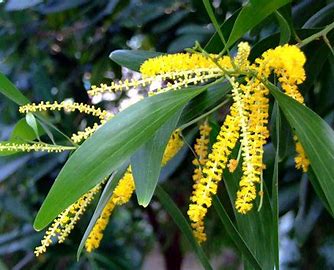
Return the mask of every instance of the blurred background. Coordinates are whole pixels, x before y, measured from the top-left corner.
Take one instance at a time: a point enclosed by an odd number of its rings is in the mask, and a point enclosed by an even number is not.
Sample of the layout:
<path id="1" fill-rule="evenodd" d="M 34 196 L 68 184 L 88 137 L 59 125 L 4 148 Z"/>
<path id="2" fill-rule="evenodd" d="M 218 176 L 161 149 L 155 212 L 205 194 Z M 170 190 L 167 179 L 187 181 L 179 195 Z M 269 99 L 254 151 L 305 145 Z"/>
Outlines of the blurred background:
<path id="1" fill-rule="evenodd" d="M 0 0 L 0 70 L 32 101 L 61 101 L 67 99 L 92 104 L 117 112 L 120 106 L 126 106 L 138 99 L 138 93 L 134 91 L 117 95 L 106 95 L 91 101 L 86 92 L 92 84 L 108 83 L 112 80 L 138 75 L 120 67 L 109 59 L 109 54 L 116 49 L 151 50 L 165 52 L 179 52 L 199 41 L 204 46 L 214 32 L 200 0 L 162 0 L 158 1 L 122 0 L 102 0 L 98 1 L 76 0 L 69 1 L 53 0 Z M 34 247 L 38 245 L 44 233 L 34 231 L 32 225 L 35 215 L 58 173 L 67 158 L 67 154 L 28 153 L 0 157 L 0 269 L 174 269 L 200 269 L 187 243 L 159 203 L 155 200 L 146 210 L 137 206 L 135 198 L 127 205 L 116 210 L 111 219 L 100 248 L 92 254 L 84 254 L 78 263 L 75 257 L 77 248 L 94 209 L 92 205 L 64 244 L 50 247 L 45 255 L 35 258 L 33 253 Z M 282 160 L 279 183 L 281 259 L 282 269 L 334 269 L 334 222 L 316 196 L 307 176 L 295 171 L 293 161 L 293 144 L 287 146 L 287 154 Z M 301 89 L 309 106 L 333 125 L 334 96 L 332 84 L 334 80 L 334 60 L 329 48 L 317 42 L 305 48 L 310 57 L 307 66 L 308 79 Z M 165 170 L 165 187 L 185 214 L 191 190 L 192 156 L 186 148 Z M 241 259 L 228 236 L 212 214 L 207 225 L 209 240 L 203 246 L 211 256 L 215 269 L 241 269 Z M 295 1 L 283 10 L 292 13 L 291 19 L 295 29 L 320 27 L 334 20 L 334 2 L 322 0 Z M 244 38 L 254 45 L 258 44 L 257 53 L 278 45 L 277 34 L 279 27 L 275 18 L 271 15 Z M 19 114 L 17 105 L 1 95 L 0 100 L 0 140 L 8 139 L 16 124 L 24 116 Z M 55 112 L 49 115 L 55 125 L 68 135 L 93 123 L 91 118 L 81 115 Z M 220 23 L 229 17 L 246 1 L 228 0 L 214 0 L 213 5 Z M 270 142 L 267 147 L 268 179 L 272 172 L 273 146 Z"/>

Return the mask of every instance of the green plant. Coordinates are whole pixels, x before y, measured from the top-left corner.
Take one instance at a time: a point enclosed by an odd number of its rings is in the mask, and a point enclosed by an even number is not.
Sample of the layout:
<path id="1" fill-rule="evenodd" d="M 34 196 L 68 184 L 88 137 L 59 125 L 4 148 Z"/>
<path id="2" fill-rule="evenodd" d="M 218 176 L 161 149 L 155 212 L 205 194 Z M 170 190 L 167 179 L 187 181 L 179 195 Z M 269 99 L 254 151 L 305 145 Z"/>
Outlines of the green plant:
<path id="1" fill-rule="evenodd" d="M 76 149 L 64 166 L 43 204 L 34 223 L 35 229 L 41 229 L 58 216 L 37 253 L 43 252 L 50 243 L 50 236 L 58 235 L 62 242 L 99 189 L 104 189 L 94 214 L 81 243 L 78 256 L 87 241 L 94 239 L 99 242 L 111 211 L 115 206 L 123 204 L 129 200 L 135 186 L 139 205 L 147 206 L 155 193 L 190 242 L 204 268 L 211 269 L 210 263 L 199 243 L 205 240 L 203 219 L 211 202 L 211 193 L 215 194 L 218 183 L 224 173 L 224 182 L 230 200 L 237 205 L 232 220 L 220 200 L 225 199 L 213 196 L 213 206 L 237 249 L 245 257 L 244 266 L 257 269 L 271 269 L 279 267 L 278 252 L 278 179 L 279 163 L 288 159 L 289 144 L 294 136 L 298 154 L 296 164 L 306 172 L 310 163 L 310 180 L 318 196 L 331 215 L 334 202 L 332 194 L 334 177 L 333 167 L 334 137 L 332 129 L 314 112 L 301 104 L 303 100 L 296 87 L 305 80 L 304 67 L 305 55 L 299 50 L 321 37 L 327 54 L 331 49 L 330 43 L 333 23 L 318 31 L 296 31 L 291 24 L 291 17 L 282 10 L 276 11 L 289 1 L 251 1 L 220 27 L 207 0 L 203 2 L 217 32 L 204 49 L 198 44 L 187 53 L 157 57 L 157 53 L 134 51 L 115 51 L 110 55 L 113 60 L 124 66 L 141 72 L 145 77 L 141 80 L 128 81 L 93 87 L 89 93 L 93 95 L 150 85 L 157 80 L 170 82 L 165 86 L 159 87 L 156 95 L 144 99 L 114 116 L 105 111 L 74 103 L 51 103 L 36 105 L 23 105 L 28 101 L 6 78 L 2 78 L 2 92 L 21 106 L 20 111 L 27 113 L 24 130 L 30 130 L 0 145 L 2 151 L 7 154 L 21 150 L 36 150 L 59 151 Z M 191 132 L 190 128 L 207 118 L 201 128 L 202 147 L 197 144 L 201 151 L 195 149 L 195 164 L 197 168 L 196 188 L 189 211 L 197 242 L 191 231 L 191 227 L 163 189 L 157 185 L 162 164 L 173 158 L 182 146 L 182 140 Z M 53 126 L 41 112 L 49 110 L 77 110 L 98 116 L 101 120 L 101 127 L 97 124 L 70 138 Z M 273 13 L 277 17 L 281 30 L 279 41 L 283 45 L 291 39 L 297 41 L 297 46 L 288 45 L 276 47 L 277 39 L 270 37 L 270 45 L 265 44 L 266 39 L 260 40 L 251 51 L 246 43 L 241 43 L 237 54 L 233 59 L 230 52 L 237 40 Z M 266 126 L 271 113 L 271 147 L 275 149 L 271 181 L 263 182 L 263 147 L 270 135 Z M 209 130 L 221 121 L 219 108 L 225 108 L 226 119 L 221 130 Z M 103 223 L 95 235 L 90 234 L 96 224 Z M 269 106 L 268 91 L 275 99 L 273 106 Z M 48 135 L 49 144 L 41 143 L 39 138 Z M 255 201 L 257 182 L 260 189 L 260 197 Z M 314 82 L 307 81 L 300 87 L 310 87 Z M 58 133 L 56 144 L 50 128 Z M 307 76 L 311 71 L 312 65 L 305 67 Z M 287 123 L 291 126 L 293 137 L 286 127 Z M 247 61 L 248 55 L 251 60 L 257 59 L 252 65 Z M 230 115 L 226 112 L 233 100 Z M 213 151 L 211 156 L 206 157 L 210 147 Z M 248 233 L 251 226 L 257 233 Z M 281 87 L 287 95 L 283 94 L 275 84 Z M 277 48 L 266 52 L 268 46 Z M 205 193 L 198 187 L 204 184 Z M 241 142 L 237 144 L 240 129 Z M 241 190 L 237 192 L 240 178 Z M 277 75 L 272 79 L 271 70 Z M 222 171 L 229 164 L 229 171 Z M 79 146 L 82 139 L 88 139 Z M 230 153 L 232 159 L 227 163 Z M 230 32 L 226 41 L 226 32 Z M 257 205 L 258 211 L 252 206 Z"/>

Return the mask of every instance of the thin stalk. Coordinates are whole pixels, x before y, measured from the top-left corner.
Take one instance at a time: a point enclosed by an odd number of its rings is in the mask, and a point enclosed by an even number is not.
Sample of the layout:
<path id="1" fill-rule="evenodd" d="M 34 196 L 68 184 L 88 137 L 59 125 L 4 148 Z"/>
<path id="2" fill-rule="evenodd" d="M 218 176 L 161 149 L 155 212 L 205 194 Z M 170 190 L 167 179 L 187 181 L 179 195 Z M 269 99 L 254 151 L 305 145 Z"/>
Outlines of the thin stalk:
<path id="1" fill-rule="evenodd" d="M 221 103 L 216 106 L 207 112 L 194 119 L 187 123 L 186 123 L 179 127 L 179 129 L 183 130 L 188 127 L 192 125 L 202 119 L 206 117 L 218 109 L 223 106 L 231 100 L 227 99 Z"/>
<path id="2" fill-rule="evenodd" d="M 334 30 L 334 22 L 328 25 L 322 30 L 299 42 L 298 47 L 300 47 L 300 48 L 306 45 L 315 40 L 318 40 L 320 38 L 324 38 L 333 28 Z"/>

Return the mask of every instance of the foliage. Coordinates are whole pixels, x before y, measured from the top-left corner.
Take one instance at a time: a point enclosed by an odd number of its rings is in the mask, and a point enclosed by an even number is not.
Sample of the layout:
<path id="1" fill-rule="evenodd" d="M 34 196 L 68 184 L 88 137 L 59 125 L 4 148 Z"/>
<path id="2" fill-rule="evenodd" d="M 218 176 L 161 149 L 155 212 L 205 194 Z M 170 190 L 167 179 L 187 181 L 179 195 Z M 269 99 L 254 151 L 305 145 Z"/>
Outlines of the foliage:
<path id="1" fill-rule="evenodd" d="M 246 269 L 265 269 L 297 267 L 334 267 L 330 259 L 330 253 L 333 249 L 332 215 L 334 205 L 333 188 L 334 134 L 332 128 L 334 121 L 334 97 L 331 88 L 334 73 L 333 28 L 334 7 L 331 1 L 302 1 L 297 3 L 281 0 L 270 1 L 254 0 L 244 5 L 238 1 L 213 1 L 214 9 L 209 1 L 125 1 L 25 1 L 9 0 L 0 7 L 1 40 L 0 45 L 0 92 L 6 96 L 0 101 L 2 149 L 0 183 L 0 244 L 1 262 L 9 268 L 65 268 L 76 267 L 124 269 L 140 268 L 156 237 L 162 247 L 167 269 L 179 269 L 185 252 L 193 249 L 204 269 L 211 269 L 209 258 L 220 253 L 225 248 L 232 248 L 240 257 L 235 264 L 243 262 Z M 250 213 L 242 215 L 233 207 L 243 170 L 240 165 L 230 171 L 224 170 L 224 184 L 220 183 L 218 194 L 213 199 L 214 211 L 210 210 L 206 223 L 208 239 L 206 243 L 199 245 L 192 234 L 186 215 L 192 183 L 191 177 L 194 139 L 197 134 L 197 126 L 206 116 L 212 129 L 208 143 L 214 148 L 219 129 L 229 111 L 231 100 L 236 101 L 236 84 L 243 84 L 244 77 L 227 82 L 220 79 L 203 85 L 193 86 L 148 97 L 125 109 L 134 96 L 132 91 L 118 91 L 91 99 L 86 90 L 93 89 L 92 85 L 102 83 L 102 91 L 116 78 L 135 79 L 137 75 L 120 66 L 136 71 L 142 70 L 142 64 L 163 52 L 173 53 L 186 50 L 192 53 L 206 53 L 237 54 L 236 42 L 242 40 L 250 42 L 252 49 L 249 58 L 251 63 L 264 52 L 281 44 L 298 44 L 306 56 L 306 80 L 299 87 L 307 107 L 282 93 L 280 86 L 287 92 L 279 70 L 264 83 L 272 95 L 269 108 L 271 137 L 264 149 L 263 196 L 256 200 Z M 94 201 L 62 247 L 51 246 L 46 254 L 35 259 L 32 251 L 44 234 L 33 232 L 32 223 L 38 231 L 43 228 L 84 194 L 95 186 L 104 190 L 96 195 L 99 199 Z M 133 174 L 136 187 L 136 197 L 127 206 L 119 207 L 112 217 L 99 250 L 84 254 L 76 263 L 76 250 L 81 240 L 78 257 L 96 221 L 110 200 L 117 206 L 127 201 L 119 195 L 116 201 L 112 195 L 122 183 L 122 177 L 130 162 L 127 173 Z M 64 101 L 71 103 L 72 98 L 75 102 L 94 103 L 112 113 L 107 118 L 102 110 L 101 127 L 95 125 L 94 115 L 98 117 L 100 112 L 86 115 L 55 109 L 54 113 L 31 111 L 24 117 L 18 113 L 18 106 L 33 101 Z M 73 143 L 72 148 L 79 148 L 69 155 L 62 153 L 15 153 L 19 149 L 27 150 L 26 144 L 35 143 L 39 150 L 54 151 L 63 150 L 73 142 L 69 134 L 77 133 L 77 128 L 90 132 L 83 143 Z M 294 136 L 303 147 L 310 162 L 310 171 L 302 173 L 293 167 Z M 185 143 L 173 150 L 169 141 L 171 133 L 176 141 L 182 139 Z M 232 152 L 233 159 L 239 159 L 239 147 L 243 152 L 245 146 L 241 142 Z M 60 219 L 65 229 L 69 223 L 66 215 Z M 173 133 L 176 127 L 182 130 L 182 137 Z M 157 74 L 160 79 L 174 82 L 167 76 Z M 291 254 L 286 254 L 286 243 L 290 246 Z M 139 95 L 146 95 L 146 91 L 140 88 Z M 74 108 L 83 113 L 88 108 Z M 77 214 L 74 210 L 70 215 L 70 219 Z M 15 148 L 6 147 L 14 144 L 19 146 Z M 163 161 L 167 154 L 170 161 Z"/>

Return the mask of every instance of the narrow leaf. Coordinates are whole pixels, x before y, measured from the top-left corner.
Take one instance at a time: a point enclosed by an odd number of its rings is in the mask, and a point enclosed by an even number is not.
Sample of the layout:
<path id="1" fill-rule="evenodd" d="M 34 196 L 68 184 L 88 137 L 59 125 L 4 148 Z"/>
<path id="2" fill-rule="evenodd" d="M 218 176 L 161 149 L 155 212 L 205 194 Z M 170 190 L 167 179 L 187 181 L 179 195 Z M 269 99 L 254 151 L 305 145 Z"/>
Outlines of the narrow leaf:
<path id="1" fill-rule="evenodd" d="M 178 121 L 183 108 L 182 108 L 172 115 L 170 119 L 166 121 L 164 125 L 158 129 L 151 139 L 144 144 L 131 158 L 131 162 L 132 172 L 134 177 L 136 189 L 137 200 L 139 205 L 146 207 L 150 202 L 159 179 L 161 168 L 161 164 L 165 148 L 169 140 L 171 135 L 175 129 L 176 125 Z"/>
<path id="2" fill-rule="evenodd" d="M 24 104 L 29 103 L 29 101 L 14 85 L 4 74 L 0 73 L 0 92 L 13 101 L 19 105 L 23 105 Z"/>
<path id="3" fill-rule="evenodd" d="M 202 87 L 195 87 L 184 90 L 172 91 L 147 98 L 133 105 L 118 114 L 99 129 L 88 139 L 73 153 L 62 169 L 39 211 L 35 220 L 34 227 L 38 230 L 42 229 L 50 223 L 57 215 L 81 196 L 93 187 L 132 156 L 135 151 L 144 143 L 147 142 L 157 129 L 161 127 L 170 117 L 188 101 L 204 91 L 209 87 L 207 85 Z"/>
<path id="4" fill-rule="evenodd" d="M 259 263 L 250 249 L 245 241 L 240 234 L 237 229 L 234 225 L 227 213 L 217 196 L 213 196 L 213 205 L 217 213 L 227 232 L 229 236 L 234 243 L 237 248 L 255 269 L 259 269 L 260 270 L 262 269 Z"/>
<path id="5" fill-rule="evenodd" d="M 213 108 L 219 104 L 223 102 L 224 99 L 226 99 L 226 95 L 231 91 L 231 85 L 227 82 L 223 83 L 216 84 L 208 88 L 208 90 L 198 96 L 189 102 L 184 109 L 181 115 L 178 125 L 179 126 L 183 125 L 199 116 Z"/>
<path id="6" fill-rule="evenodd" d="M 163 54 L 164 53 L 150 51 L 146 51 L 136 50 L 138 51 L 130 50 L 117 50 L 110 53 L 109 58 L 121 66 L 122 66 L 135 71 L 139 71 L 141 64 L 146 60 L 150 58 L 158 56 Z"/>
<path id="7" fill-rule="evenodd" d="M 333 213 L 334 205 L 334 132 L 328 124 L 319 116 L 310 109 L 284 94 L 273 84 L 269 83 L 267 86 L 272 94 L 275 98 L 291 126 L 294 130 L 305 151 L 306 154 L 310 161 L 313 170 L 316 176 L 315 178 L 310 178 L 311 182 L 316 181 L 315 186 L 320 186 L 327 199 L 329 205 Z"/>
<path id="8" fill-rule="evenodd" d="M 290 27 L 287 21 L 286 20 L 279 11 L 275 11 L 275 15 L 278 21 L 280 29 L 280 44 L 284 44 L 289 42 L 291 36 L 291 32 Z"/>
<path id="9" fill-rule="evenodd" d="M 38 125 L 36 119 L 32 113 L 27 113 L 26 116 L 26 121 L 27 123 L 33 130 L 37 139 L 41 139 L 39 137 Z"/>
<path id="10" fill-rule="evenodd" d="M 280 158 L 280 140 L 281 120 L 279 107 L 278 107 L 275 102 L 276 108 L 276 128 L 275 133 L 276 131 L 276 154 L 275 156 L 274 167 L 272 183 L 272 201 L 273 223 L 273 241 L 275 261 L 275 266 L 277 270 L 279 270 L 279 230 L 278 232 L 279 226 L 279 211 L 278 188 L 278 165 Z"/>
<path id="11" fill-rule="evenodd" d="M 289 3 L 292 0 L 275 0 L 271 1 L 263 0 L 253 0 L 243 7 L 238 16 L 236 20 L 228 40 L 227 43 L 227 47 L 231 46 L 247 32 L 257 25 L 267 17 L 275 11 L 281 7 Z"/>
<path id="12" fill-rule="evenodd" d="M 158 198 L 160 202 L 172 218 L 183 234 L 189 242 L 195 253 L 205 270 L 213 270 L 206 255 L 203 250 L 197 242 L 193 235 L 191 227 L 186 219 L 177 206 L 166 192 L 158 184 L 155 194 Z"/>
<path id="13" fill-rule="evenodd" d="M 258 200 L 255 201 L 253 208 L 250 212 L 245 215 L 239 213 L 233 208 L 236 218 L 238 231 L 257 260 L 263 269 L 274 269 L 274 256 L 273 249 L 274 251 L 273 242 L 273 216 L 269 199 L 268 193 L 264 186 L 263 204 L 260 211 L 257 211 L 259 204 Z M 224 181 L 232 204 L 234 205 L 236 199 L 236 195 L 239 188 L 239 182 L 242 176 L 241 165 L 240 163 L 238 167 L 233 173 L 224 170 Z M 245 269 L 252 268 L 248 260 L 245 260 Z"/>

